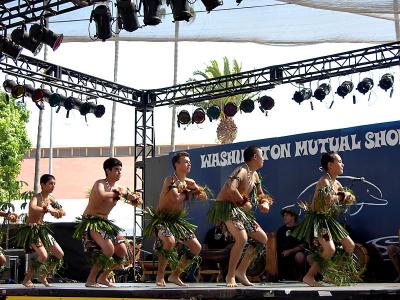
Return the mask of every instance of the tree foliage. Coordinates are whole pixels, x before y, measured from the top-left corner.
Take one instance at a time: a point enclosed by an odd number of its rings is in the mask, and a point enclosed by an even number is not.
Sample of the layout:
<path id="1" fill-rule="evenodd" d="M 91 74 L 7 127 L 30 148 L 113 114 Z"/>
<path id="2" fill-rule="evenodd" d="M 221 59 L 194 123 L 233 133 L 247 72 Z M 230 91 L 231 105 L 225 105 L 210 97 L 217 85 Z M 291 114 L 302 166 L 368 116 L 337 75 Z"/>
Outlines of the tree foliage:
<path id="1" fill-rule="evenodd" d="M 16 180 L 21 170 L 21 164 L 23 157 L 30 148 L 32 146 L 28 136 L 26 127 L 29 117 L 29 112 L 24 104 L 16 103 L 10 98 L 8 102 L 8 98 L 4 91 L 0 91 L 0 197 L 1 209 L 7 209 L 7 206 L 12 208 L 11 201 L 24 198 L 22 191 L 23 182 Z"/>

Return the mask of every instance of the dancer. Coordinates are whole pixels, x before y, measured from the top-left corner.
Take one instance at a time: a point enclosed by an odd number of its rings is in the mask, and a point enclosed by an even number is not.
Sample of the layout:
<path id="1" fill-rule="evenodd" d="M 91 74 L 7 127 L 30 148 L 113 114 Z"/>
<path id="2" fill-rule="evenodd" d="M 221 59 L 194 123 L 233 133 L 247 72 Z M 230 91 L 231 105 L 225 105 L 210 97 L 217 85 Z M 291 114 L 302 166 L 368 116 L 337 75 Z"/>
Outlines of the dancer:
<path id="1" fill-rule="evenodd" d="M 56 218 L 60 218 L 66 214 L 61 206 L 51 194 L 54 190 L 56 182 L 55 177 L 49 174 L 43 174 L 40 179 L 41 192 L 33 196 L 29 203 L 29 209 L 27 219 L 27 223 L 16 232 L 16 241 L 17 245 L 25 249 L 26 253 L 35 252 L 38 256 L 32 260 L 24 279 L 21 284 L 29 288 L 35 287 L 32 282 L 32 278 L 36 270 L 40 273 L 38 280 L 47 287 L 50 286 L 47 280 L 48 275 L 52 275 L 56 273 L 58 269 L 62 266 L 64 253 L 63 251 L 52 235 L 49 225 L 44 223 L 44 216 L 47 212 Z"/>
<path id="2" fill-rule="evenodd" d="M 158 255 L 158 267 L 156 279 L 156 285 L 162 287 L 167 286 L 164 277 L 166 268 L 169 262 L 173 272 L 168 276 L 168 281 L 180 286 L 188 286 L 179 278 L 183 271 L 188 267 L 192 260 L 199 262 L 199 254 L 201 250 L 201 246 L 194 233 L 196 226 L 189 223 L 186 219 L 187 212 L 183 208 L 183 202 L 191 199 L 194 197 L 204 201 L 208 199 L 207 195 L 202 187 L 198 186 L 194 180 L 187 177 L 191 168 L 190 158 L 188 152 L 178 152 L 172 159 L 172 163 L 175 173 L 171 176 L 166 177 L 160 194 L 159 204 L 157 210 L 150 208 L 146 211 L 150 215 L 151 219 L 144 231 L 144 236 L 150 236 L 154 232 L 156 236 L 155 249 Z M 179 259 L 175 246 L 178 241 L 183 243 L 188 249 Z"/>
<path id="3" fill-rule="evenodd" d="M 135 206 L 139 206 L 143 203 L 138 193 L 132 193 L 129 189 L 121 187 L 117 183 L 121 176 L 122 172 L 122 162 L 115 158 L 107 158 L 102 165 L 105 172 L 106 178 L 97 180 L 94 184 L 90 194 L 88 204 L 81 218 L 79 218 L 80 223 L 77 227 L 74 233 L 74 238 L 83 240 L 84 251 L 91 255 L 93 264 L 85 284 L 86 287 L 100 287 L 101 284 L 109 287 L 115 286 L 109 281 L 109 273 L 122 264 L 127 252 L 125 244 L 125 240 L 121 233 L 122 229 L 115 225 L 112 221 L 108 220 L 108 216 L 113 208 L 122 197 L 128 203 Z"/>
<path id="4" fill-rule="evenodd" d="M 254 146 L 250 146 L 245 149 L 244 154 L 244 164 L 236 168 L 231 174 L 219 193 L 215 202 L 208 215 L 210 222 L 217 224 L 224 222 L 229 232 L 233 237 L 235 241 L 231 249 L 230 254 L 228 272 L 226 276 L 226 283 L 227 287 L 237 287 L 236 278 L 245 286 L 253 286 L 246 276 L 246 272 L 251 262 L 255 257 L 256 253 L 260 253 L 267 244 L 267 236 L 261 227 L 255 220 L 255 216 L 251 210 L 256 207 L 263 213 L 267 213 L 272 203 L 272 198 L 264 194 L 261 184 L 260 177 L 256 171 L 263 167 L 263 158 L 261 148 Z M 248 236 L 252 239 L 248 246 L 240 264 L 239 263 L 245 245 L 248 239 Z"/>
<path id="5" fill-rule="evenodd" d="M 0 217 L 4 217 L 7 220 L 12 223 L 15 223 L 18 219 L 18 215 L 15 213 L 0 211 Z M 4 254 L 4 251 L 2 247 L 0 247 L 0 271 L 6 262 L 6 258 Z"/>
<path id="6" fill-rule="evenodd" d="M 315 279 L 318 269 L 323 275 L 325 280 L 334 281 L 335 284 L 344 284 L 356 277 L 356 270 L 354 270 L 351 256 L 355 246 L 348 233 L 339 222 L 338 218 L 342 205 L 352 205 L 355 201 L 355 197 L 349 189 L 344 188 L 337 179 L 338 176 L 343 174 L 344 164 L 340 156 L 335 151 L 322 154 L 321 161 L 321 165 L 326 174 L 321 177 L 317 183 L 313 198 L 311 205 L 301 204 L 302 208 L 306 210 L 307 215 L 292 234 L 296 239 L 308 242 L 310 247 L 314 250 L 315 255 L 311 256 L 312 262 L 309 270 L 303 278 L 303 282 L 311 286 L 321 286 Z M 335 243 L 343 245 L 343 249 L 348 255 L 338 257 L 347 269 L 343 268 L 339 271 L 335 266 L 339 261 L 332 260 L 336 250 Z"/>

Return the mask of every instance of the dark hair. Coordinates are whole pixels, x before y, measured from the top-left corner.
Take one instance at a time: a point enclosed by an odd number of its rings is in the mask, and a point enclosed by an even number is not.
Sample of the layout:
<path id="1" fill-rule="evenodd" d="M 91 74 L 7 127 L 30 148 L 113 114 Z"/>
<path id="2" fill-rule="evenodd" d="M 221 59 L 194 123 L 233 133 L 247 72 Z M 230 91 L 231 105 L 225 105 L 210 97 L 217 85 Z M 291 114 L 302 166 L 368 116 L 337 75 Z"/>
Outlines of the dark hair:
<path id="1" fill-rule="evenodd" d="M 244 157 L 244 161 L 247 162 L 251 161 L 251 160 L 256 152 L 256 151 L 260 149 L 260 147 L 252 145 L 252 146 L 247 147 L 244 151 L 243 155 Z"/>
<path id="2" fill-rule="evenodd" d="M 172 157 L 172 164 L 175 171 L 176 169 L 175 164 L 178 162 L 181 157 L 189 157 L 189 153 L 185 152 L 186 151 L 182 151 L 177 153 Z"/>
<path id="3" fill-rule="evenodd" d="M 283 208 L 281 211 L 282 218 L 286 212 L 287 213 L 294 217 L 296 222 L 297 222 L 298 218 L 298 214 L 291 208 L 289 207 L 285 207 L 287 208 Z"/>
<path id="4" fill-rule="evenodd" d="M 52 179 L 55 180 L 55 177 L 53 175 L 49 174 L 43 174 L 40 178 L 40 184 L 45 184 L 50 180 Z"/>
<path id="5" fill-rule="evenodd" d="M 328 163 L 330 162 L 334 162 L 335 156 L 336 154 L 337 156 L 337 152 L 333 151 L 328 151 L 330 152 L 324 153 L 321 157 L 321 167 L 326 171 L 328 171 Z"/>
<path id="6" fill-rule="evenodd" d="M 116 158 L 111 157 L 107 159 L 106 159 L 103 164 L 103 168 L 105 172 L 106 176 L 107 176 L 106 170 L 112 170 L 112 168 L 116 166 L 121 166 L 122 168 L 122 162 Z"/>

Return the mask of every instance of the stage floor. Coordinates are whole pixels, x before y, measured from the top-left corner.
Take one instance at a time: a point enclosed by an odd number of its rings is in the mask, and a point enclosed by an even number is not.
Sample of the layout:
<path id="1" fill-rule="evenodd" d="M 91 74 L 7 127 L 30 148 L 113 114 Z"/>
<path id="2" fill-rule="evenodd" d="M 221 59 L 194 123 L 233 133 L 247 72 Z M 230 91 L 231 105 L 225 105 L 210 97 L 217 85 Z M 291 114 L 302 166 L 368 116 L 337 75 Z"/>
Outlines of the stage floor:
<path id="1" fill-rule="evenodd" d="M 115 288 L 86 288 L 83 283 L 54 283 L 52 287 L 46 288 L 40 284 L 36 284 L 36 288 L 31 289 L 26 288 L 19 284 L 5 284 L 0 286 L 2 300 L 3 299 L 13 300 L 18 299 L 49 299 L 94 299 L 98 298 L 129 299 L 141 298 L 152 299 L 256 299 L 268 298 L 283 299 L 309 299 L 320 298 L 321 296 L 332 297 L 331 299 L 400 299 L 400 283 L 359 283 L 351 286 L 341 287 L 328 286 L 320 287 L 309 287 L 300 282 L 281 282 L 277 283 L 258 283 L 251 287 L 245 287 L 240 285 L 236 288 L 227 288 L 224 283 L 192 283 L 187 287 L 179 287 L 173 284 L 169 284 L 165 287 L 161 288 L 152 283 L 117 283 Z"/>

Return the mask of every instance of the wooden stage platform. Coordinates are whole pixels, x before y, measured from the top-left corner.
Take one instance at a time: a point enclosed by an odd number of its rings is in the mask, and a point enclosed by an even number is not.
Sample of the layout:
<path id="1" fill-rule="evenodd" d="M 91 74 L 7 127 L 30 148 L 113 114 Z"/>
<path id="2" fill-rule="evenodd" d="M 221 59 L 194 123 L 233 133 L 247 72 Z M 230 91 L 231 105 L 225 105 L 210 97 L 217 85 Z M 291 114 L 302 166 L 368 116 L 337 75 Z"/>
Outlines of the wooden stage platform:
<path id="1" fill-rule="evenodd" d="M 245 287 L 240 285 L 236 288 L 226 288 L 225 284 L 221 283 L 192 283 L 187 287 L 180 287 L 170 284 L 162 288 L 156 287 L 155 283 L 118 283 L 116 288 L 85 288 L 83 283 L 57 283 L 48 289 L 37 283 L 36 288 L 30 289 L 26 288 L 19 284 L 5 284 L 0 286 L 1 299 L 16 300 L 40 299 L 49 300 L 55 299 L 60 300 L 95 299 L 108 299 L 112 300 L 121 299 L 188 299 L 192 300 L 201 299 L 261 299 L 265 298 L 284 299 L 321 299 L 322 296 L 325 299 L 400 299 L 400 283 L 359 283 L 351 286 L 341 287 L 326 286 L 322 287 L 309 287 L 300 282 L 275 282 L 273 283 L 258 283 L 253 287 Z"/>

